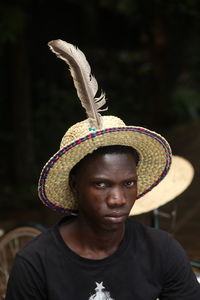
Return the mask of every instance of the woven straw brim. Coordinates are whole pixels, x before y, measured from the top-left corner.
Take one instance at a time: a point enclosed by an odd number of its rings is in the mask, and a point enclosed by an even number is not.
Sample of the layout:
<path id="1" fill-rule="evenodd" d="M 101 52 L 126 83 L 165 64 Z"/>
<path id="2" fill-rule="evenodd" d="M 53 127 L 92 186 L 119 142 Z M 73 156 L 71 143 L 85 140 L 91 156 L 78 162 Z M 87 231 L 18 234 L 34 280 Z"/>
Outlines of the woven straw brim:
<path id="1" fill-rule="evenodd" d="M 167 173 L 171 163 L 171 150 L 169 145 L 165 139 L 162 136 L 144 128 L 125 126 L 126 127 L 113 128 L 109 128 L 99 131 L 93 133 L 83 137 L 64 147 L 57 152 L 47 163 L 43 169 L 39 181 L 39 196 L 44 203 L 46 205 L 52 209 L 65 212 L 72 212 L 77 210 L 78 206 L 76 200 L 73 196 L 68 183 L 70 170 L 84 157 L 89 153 L 91 153 L 99 147 L 111 145 L 121 145 L 130 146 L 136 149 L 140 156 L 140 162 L 137 169 L 138 179 L 138 198 L 145 194 L 160 182 Z"/>
<path id="2" fill-rule="evenodd" d="M 191 183 L 194 175 L 194 169 L 192 165 L 189 161 L 182 157 L 172 155 L 172 161 L 171 168 L 166 176 L 155 188 L 138 200 L 135 203 L 129 215 L 136 215 L 148 212 L 153 210 L 165 204 L 174 199 L 179 195 L 186 190 Z"/>

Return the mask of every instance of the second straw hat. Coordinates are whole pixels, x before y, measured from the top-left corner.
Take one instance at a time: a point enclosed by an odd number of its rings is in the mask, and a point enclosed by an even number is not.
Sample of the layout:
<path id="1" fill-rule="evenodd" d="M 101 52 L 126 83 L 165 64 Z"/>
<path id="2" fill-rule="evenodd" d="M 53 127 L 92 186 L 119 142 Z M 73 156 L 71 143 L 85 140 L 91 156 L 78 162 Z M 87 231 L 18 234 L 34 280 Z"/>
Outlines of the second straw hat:
<path id="1" fill-rule="evenodd" d="M 164 179 L 153 189 L 147 194 L 142 197 L 136 201 L 129 215 L 136 215 L 148 212 L 158 208 L 161 206 L 174 199 L 188 188 L 192 181 L 194 174 L 194 169 L 191 163 L 186 159 L 180 156 L 172 155 L 172 162 L 171 167 L 168 173 Z"/>

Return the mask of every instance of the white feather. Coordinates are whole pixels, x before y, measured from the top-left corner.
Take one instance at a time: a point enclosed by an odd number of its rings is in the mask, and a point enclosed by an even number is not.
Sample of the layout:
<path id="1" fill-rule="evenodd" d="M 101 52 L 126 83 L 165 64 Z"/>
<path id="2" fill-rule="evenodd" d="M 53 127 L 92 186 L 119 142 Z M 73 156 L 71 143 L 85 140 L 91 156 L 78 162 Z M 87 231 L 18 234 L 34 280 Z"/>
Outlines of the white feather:
<path id="1" fill-rule="evenodd" d="M 102 118 L 99 112 L 103 111 L 107 109 L 101 109 L 106 102 L 105 95 L 102 91 L 100 97 L 96 97 L 98 89 L 98 84 L 94 76 L 92 76 L 90 66 L 83 52 L 73 45 L 64 41 L 60 40 L 53 40 L 48 43 L 50 48 L 57 56 L 65 61 L 69 65 L 69 69 L 71 73 L 77 93 L 82 105 L 85 109 L 87 115 L 89 119 L 90 125 L 93 128 L 100 129 L 102 125 Z"/>

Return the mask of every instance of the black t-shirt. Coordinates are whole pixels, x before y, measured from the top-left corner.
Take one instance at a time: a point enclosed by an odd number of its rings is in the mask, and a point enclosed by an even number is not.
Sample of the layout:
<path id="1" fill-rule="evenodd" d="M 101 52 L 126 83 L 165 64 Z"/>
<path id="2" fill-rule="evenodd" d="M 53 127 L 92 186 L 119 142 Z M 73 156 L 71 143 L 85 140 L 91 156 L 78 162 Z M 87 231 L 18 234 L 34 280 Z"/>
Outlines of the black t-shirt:
<path id="1" fill-rule="evenodd" d="M 93 260 L 80 257 L 69 249 L 64 242 L 59 232 L 57 225 L 32 240 L 17 254 L 10 276 L 7 293 L 6 300 L 41 300 L 45 299 L 52 300 L 90 300 L 94 299 L 99 300 L 155 300 L 158 298 L 164 300 L 170 299 L 177 300 L 200 300 L 200 286 L 191 268 L 190 263 L 185 253 L 179 243 L 172 238 L 169 234 L 161 230 L 151 228 L 143 225 L 128 218 L 126 225 L 125 235 L 117 251 L 107 258 L 98 260 Z"/>

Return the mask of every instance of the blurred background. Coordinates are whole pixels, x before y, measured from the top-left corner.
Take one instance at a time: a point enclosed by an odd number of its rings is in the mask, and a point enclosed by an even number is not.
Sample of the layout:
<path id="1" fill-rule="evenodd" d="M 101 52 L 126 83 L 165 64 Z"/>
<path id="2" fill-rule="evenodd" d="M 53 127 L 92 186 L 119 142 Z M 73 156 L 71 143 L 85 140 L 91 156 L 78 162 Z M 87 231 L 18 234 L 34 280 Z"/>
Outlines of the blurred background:
<path id="1" fill-rule="evenodd" d="M 49 227 L 63 215 L 51 211 L 40 202 L 37 193 L 37 183 L 42 167 L 51 156 L 58 150 L 60 141 L 68 127 L 86 117 L 84 109 L 80 105 L 67 65 L 56 57 L 49 49 L 47 43 L 53 39 L 62 39 L 79 47 L 86 55 L 100 88 L 106 92 L 107 102 L 109 109 L 107 113 L 117 115 L 123 119 L 127 125 L 135 125 L 149 128 L 162 134 L 170 142 L 173 153 L 184 157 L 191 162 L 195 170 L 195 175 L 190 187 L 174 200 L 162 207 L 163 211 L 170 212 L 175 201 L 177 206 L 177 216 L 173 234 L 185 249 L 191 259 L 200 259 L 200 203 L 199 198 L 200 176 L 200 41 L 200 2 L 196 0 L 71 0 L 50 1 L 38 0 L 14 1 L 2 0 L 0 4 L 0 80 L 1 84 L 0 95 L 0 138 L 1 142 L 0 153 L 0 228 L 7 230 L 17 225 L 29 222 L 41 223 Z M 135 217 L 146 224 L 152 224 L 152 211 Z M 169 231 L 171 219 L 162 218 L 160 227 Z"/>

